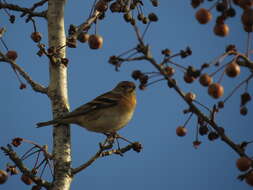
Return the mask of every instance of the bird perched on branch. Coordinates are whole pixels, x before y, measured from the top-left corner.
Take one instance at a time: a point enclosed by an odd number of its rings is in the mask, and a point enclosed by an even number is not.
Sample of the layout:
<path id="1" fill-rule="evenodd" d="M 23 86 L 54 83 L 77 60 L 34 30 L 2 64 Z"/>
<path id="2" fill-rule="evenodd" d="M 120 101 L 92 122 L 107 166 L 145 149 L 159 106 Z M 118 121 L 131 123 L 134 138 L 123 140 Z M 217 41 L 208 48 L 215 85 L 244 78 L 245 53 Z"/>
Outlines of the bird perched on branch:
<path id="1" fill-rule="evenodd" d="M 136 98 L 135 89 L 136 87 L 134 83 L 129 81 L 123 81 L 118 83 L 116 87 L 110 91 L 97 97 L 93 100 L 64 115 L 63 116 L 50 121 L 37 123 L 37 127 L 42 127 L 50 125 L 65 124 L 76 124 L 90 131 L 107 134 L 110 133 L 114 133 L 126 125 L 131 119 L 133 115 L 136 105 Z"/>

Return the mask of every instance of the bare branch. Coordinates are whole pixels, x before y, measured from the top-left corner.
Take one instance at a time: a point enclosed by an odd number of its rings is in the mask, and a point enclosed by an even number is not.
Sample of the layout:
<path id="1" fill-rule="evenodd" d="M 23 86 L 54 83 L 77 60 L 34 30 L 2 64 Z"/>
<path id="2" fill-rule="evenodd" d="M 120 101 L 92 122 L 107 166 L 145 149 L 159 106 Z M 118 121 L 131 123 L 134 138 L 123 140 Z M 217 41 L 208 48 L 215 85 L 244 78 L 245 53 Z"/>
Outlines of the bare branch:
<path id="1" fill-rule="evenodd" d="M 77 36 L 83 31 L 87 31 L 94 22 L 96 22 L 97 18 L 101 15 L 101 13 L 97 11 L 95 11 L 87 20 L 78 26 L 77 31 L 75 34 L 72 34 Z"/>
<path id="2" fill-rule="evenodd" d="M 189 105 L 190 109 L 190 111 L 196 115 L 207 123 L 218 133 L 221 138 L 221 140 L 225 142 L 228 145 L 237 153 L 241 156 L 250 157 L 246 155 L 246 154 L 242 148 L 236 144 L 227 136 L 225 134 L 220 128 L 214 120 L 210 118 L 200 111 L 197 106 L 192 103 L 194 102 L 187 101 L 187 100 L 184 95 L 184 92 L 183 92 L 172 78 L 168 77 L 161 64 L 158 64 L 151 54 L 151 51 L 149 45 L 145 46 L 144 43 L 143 39 L 141 38 L 139 29 L 134 24 L 134 29 L 139 42 L 141 46 L 141 51 L 145 57 L 145 59 L 153 65 L 161 74 L 168 82 L 169 86 L 174 89 L 185 102 Z M 247 67 L 252 70 L 253 66 L 253 63 L 245 56 L 241 54 L 238 55 L 238 53 L 234 52 L 230 52 L 229 55 L 233 55 L 235 54 L 239 57 L 243 59 L 243 63 L 240 63 L 241 66 L 243 66 Z"/>
<path id="3" fill-rule="evenodd" d="M 30 9 L 30 11 L 34 11 L 37 7 L 43 6 L 48 0 L 42 0 L 34 4 L 33 5 Z M 20 16 L 22 17 L 26 15 L 27 14 L 29 13 L 25 12 Z"/>
<path id="4" fill-rule="evenodd" d="M 154 66 L 156 67 L 165 78 L 171 85 L 174 90 L 180 95 L 189 106 L 192 112 L 209 124 L 212 128 L 216 130 L 220 136 L 222 141 L 223 141 L 227 144 L 236 152 L 241 156 L 249 157 L 245 154 L 245 153 L 243 149 L 242 149 L 236 144 L 227 136 L 222 132 L 219 130 L 219 126 L 217 125 L 215 121 L 212 120 L 199 110 L 193 103 L 186 100 L 184 96 L 184 94 L 180 88 L 173 82 L 171 78 L 167 77 L 165 72 L 163 70 L 159 64 L 157 64 L 155 60 L 151 57 L 147 57 L 146 59 Z"/>
<path id="5" fill-rule="evenodd" d="M 34 175 L 32 171 L 31 171 L 24 165 L 22 161 L 18 156 L 15 151 L 13 151 L 10 145 L 6 147 L 1 147 L 1 151 L 2 149 L 6 155 L 11 159 L 20 170 L 20 171 L 28 176 L 37 184 L 46 188 L 48 190 L 51 185 L 52 184 L 46 181 L 47 180 L 42 180 L 42 179 Z"/>
<path id="6" fill-rule="evenodd" d="M 47 88 L 38 83 L 37 83 L 28 75 L 29 74 L 25 72 L 24 69 L 17 64 L 13 60 L 9 59 L 1 52 L 0 53 L 0 57 L 1 55 L 0 61 L 8 63 L 16 70 L 17 70 L 22 77 L 28 82 L 33 89 L 34 91 L 39 92 L 45 94 L 47 94 Z"/>
<path id="7" fill-rule="evenodd" d="M 95 161 L 99 158 L 102 157 L 109 156 L 113 154 L 122 155 L 126 152 L 132 149 L 137 152 L 140 152 L 142 148 L 141 144 L 137 142 L 134 142 L 122 148 L 118 149 L 113 149 L 108 151 L 104 151 L 111 148 L 111 146 L 104 146 L 105 144 L 105 142 L 102 146 L 100 143 L 100 148 L 95 155 L 91 157 L 88 161 L 78 167 L 74 169 L 72 169 L 72 175 L 74 175 L 80 172 L 85 169 L 89 166 Z"/>
<path id="8" fill-rule="evenodd" d="M 32 9 L 21 7 L 17 5 L 5 3 L 0 2 L 0 9 L 3 8 L 15 11 L 22 12 L 26 14 L 29 14 L 29 17 L 41 17 L 46 18 L 46 11 L 38 12 L 34 12 Z"/>

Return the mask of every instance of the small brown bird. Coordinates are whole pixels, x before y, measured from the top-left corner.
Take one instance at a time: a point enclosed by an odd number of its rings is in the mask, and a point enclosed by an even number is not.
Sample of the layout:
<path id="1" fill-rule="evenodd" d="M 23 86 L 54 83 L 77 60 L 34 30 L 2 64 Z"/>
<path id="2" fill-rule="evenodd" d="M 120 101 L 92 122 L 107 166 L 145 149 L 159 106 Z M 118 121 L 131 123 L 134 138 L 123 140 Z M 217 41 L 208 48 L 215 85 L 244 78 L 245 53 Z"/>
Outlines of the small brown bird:
<path id="1" fill-rule="evenodd" d="M 136 87 L 134 83 L 129 81 L 123 81 L 118 83 L 116 87 L 112 90 L 95 98 L 95 99 L 83 105 L 61 117 L 55 119 L 50 121 L 37 123 L 37 127 L 42 127 L 50 125 L 63 124 L 76 124 L 90 131 L 101 133 L 114 133 L 126 125 L 131 119 L 135 110 L 136 104 L 136 96 L 135 89 Z"/>

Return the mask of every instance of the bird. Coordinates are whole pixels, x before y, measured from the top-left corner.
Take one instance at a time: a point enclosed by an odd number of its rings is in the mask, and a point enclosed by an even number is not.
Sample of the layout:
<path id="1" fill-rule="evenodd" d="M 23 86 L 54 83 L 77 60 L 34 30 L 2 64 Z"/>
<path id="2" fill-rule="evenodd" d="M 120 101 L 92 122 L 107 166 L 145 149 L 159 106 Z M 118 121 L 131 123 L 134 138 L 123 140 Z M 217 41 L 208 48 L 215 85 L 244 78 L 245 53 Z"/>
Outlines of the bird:
<path id="1" fill-rule="evenodd" d="M 112 90 L 101 95 L 97 97 L 91 101 L 75 109 L 71 112 L 69 112 L 62 116 L 49 121 L 37 123 L 37 128 L 52 125 L 56 126 L 60 124 L 76 124 L 88 130 L 88 131 L 106 134 L 111 134 L 115 133 L 122 128 L 127 125 L 132 118 L 136 107 L 136 87 L 134 83 L 129 81 L 121 81 Z"/>

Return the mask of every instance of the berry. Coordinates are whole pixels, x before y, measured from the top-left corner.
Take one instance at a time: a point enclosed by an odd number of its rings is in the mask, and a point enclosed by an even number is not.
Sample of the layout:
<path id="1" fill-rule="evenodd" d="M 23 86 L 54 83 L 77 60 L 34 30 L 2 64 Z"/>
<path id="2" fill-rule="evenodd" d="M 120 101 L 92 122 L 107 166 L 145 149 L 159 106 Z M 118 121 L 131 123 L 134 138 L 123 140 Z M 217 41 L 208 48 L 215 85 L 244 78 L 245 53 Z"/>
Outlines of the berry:
<path id="1" fill-rule="evenodd" d="M 219 101 L 218 104 L 218 108 L 222 109 L 223 107 L 224 109 L 224 102 L 223 101 Z"/>
<path id="2" fill-rule="evenodd" d="M 225 71 L 226 75 L 230 77 L 235 77 L 239 75 L 240 73 L 240 66 L 236 63 L 231 63 L 227 65 Z"/>
<path id="3" fill-rule="evenodd" d="M 226 48 L 226 52 L 232 51 L 236 51 L 234 52 L 238 51 L 236 50 L 236 46 L 233 44 L 229 44 Z"/>
<path id="4" fill-rule="evenodd" d="M 187 83 L 191 83 L 196 79 L 194 77 L 189 75 L 190 74 L 185 73 L 184 77 L 184 81 Z"/>
<path id="5" fill-rule="evenodd" d="M 220 136 L 215 132 L 210 132 L 208 135 L 208 139 L 211 141 L 215 140 Z"/>
<path id="6" fill-rule="evenodd" d="M 142 75 L 143 75 L 141 71 L 140 70 L 136 70 L 132 72 L 132 78 L 135 80 L 139 79 L 141 76 Z"/>
<path id="7" fill-rule="evenodd" d="M 200 84 L 206 87 L 210 85 L 211 84 L 213 80 L 212 81 L 212 77 L 207 74 L 202 74 L 199 79 Z"/>
<path id="8" fill-rule="evenodd" d="M 224 93 L 224 89 L 222 85 L 218 83 L 211 83 L 213 84 L 209 85 L 208 90 L 208 94 L 212 97 L 216 99 L 221 97 L 221 95 L 222 97 Z"/>
<path id="9" fill-rule="evenodd" d="M 199 134 L 202 135 L 202 136 L 207 134 L 209 130 L 207 126 L 208 125 L 201 125 L 199 128 Z"/>
<path id="10" fill-rule="evenodd" d="M 197 141 L 193 141 L 193 145 L 195 149 L 196 147 L 196 149 L 200 146 L 201 142 L 202 141 L 195 140 Z"/>
<path id="11" fill-rule="evenodd" d="M 197 8 L 202 2 L 203 4 L 203 0 L 191 0 L 191 5 L 193 8 Z"/>
<path id="12" fill-rule="evenodd" d="M 19 172 L 17 168 L 15 167 L 17 166 L 7 166 L 6 171 L 10 173 L 12 175 L 17 175 Z"/>
<path id="13" fill-rule="evenodd" d="M 120 3 L 118 3 L 117 1 L 113 3 L 110 5 L 110 8 L 111 12 L 120 12 L 121 11 L 121 7 Z"/>
<path id="14" fill-rule="evenodd" d="M 167 49 L 163 49 L 161 53 L 166 56 L 170 56 L 171 54 L 171 50 L 166 48 Z"/>
<path id="15" fill-rule="evenodd" d="M 138 142 L 134 142 L 133 144 L 132 142 L 133 148 L 133 150 L 137 152 L 139 152 L 143 149 L 142 144 L 141 144 Z"/>
<path id="16" fill-rule="evenodd" d="M 225 2 L 221 2 L 216 5 L 216 10 L 220 12 L 226 11 L 224 10 L 227 9 L 227 4 Z"/>
<path id="17" fill-rule="evenodd" d="M 251 8 L 253 5 L 253 1 L 251 0 L 239 0 L 239 6 L 245 10 Z"/>
<path id="18" fill-rule="evenodd" d="M 253 186 L 253 172 L 250 172 L 250 173 L 246 175 L 245 180 L 248 185 Z"/>
<path id="19" fill-rule="evenodd" d="M 89 36 L 89 34 L 85 32 L 81 32 L 78 36 L 77 38 L 79 42 L 80 41 L 82 43 L 84 43 L 88 41 L 89 39 L 90 34 Z"/>
<path id="20" fill-rule="evenodd" d="M 26 84 L 22 83 L 21 83 L 19 87 L 20 90 L 22 90 L 26 88 Z"/>
<path id="21" fill-rule="evenodd" d="M 196 99 L 196 94 L 192 93 L 194 92 L 190 92 L 185 95 L 185 99 L 190 102 L 191 102 Z"/>
<path id="22" fill-rule="evenodd" d="M 148 16 L 149 20 L 152 22 L 157 22 L 158 20 L 158 18 L 156 14 L 154 13 L 150 13 Z"/>
<path id="23" fill-rule="evenodd" d="M 154 7 L 158 7 L 159 3 L 158 0 L 151 0 L 151 2 Z"/>
<path id="24" fill-rule="evenodd" d="M 33 32 L 31 35 L 31 39 L 35 42 L 37 43 L 41 41 L 42 37 L 41 33 L 39 32 Z"/>
<path id="25" fill-rule="evenodd" d="M 178 128 L 177 126 L 176 133 L 177 135 L 181 137 L 185 136 L 187 132 L 187 129 L 185 127 L 181 126 L 179 126 Z"/>
<path id="26" fill-rule="evenodd" d="M 241 22 L 242 20 L 243 25 L 250 26 L 252 27 L 253 23 L 253 9 L 248 9 L 244 10 L 244 11 L 241 17 Z"/>
<path id="27" fill-rule="evenodd" d="M 6 55 L 9 59 L 13 60 L 13 61 L 17 59 L 18 55 L 16 51 L 10 50 L 6 53 Z"/>
<path id="28" fill-rule="evenodd" d="M 0 170 L 0 184 L 3 184 L 7 181 L 8 177 L 8 173 L 6 171 L 2 170 Z"/>
<path id="29" fill-rule="evenodd" d="M 100 12 L 104 12 L 108 9 L 108 5 L 106 1 L 104 0 L 100 0 L 96 3 L 95 8 L 96 10 Z"/>
<path id="30" fill-rule="evenodd" d="M 216 24 L 214 28 L 214 32 L 217 36 L 224 37 L 228 35 L 229 33 L 229 28 L 227 24 L 223 23 L 216 23 Z"/>
<path id="31" fill-rule="evenodd" d="M 102 36 L 94 34 L 92 35 L 90 35 L 88 42 L 90 49 L 98 49 L 102 48 L 103 42 L 103 40 Z"/>
<path id="32" fill-rule="evenodd" d="M 233 17 L 236 15 L 236 12 L 234 8 L 229 8 L 226 12 L 228 16 Z"/>
<path id="33" fill-rule="evenodd" d="M 242 157 L 237 160 L 236 165 L 239 170 L 243 172 L 244 171 L 246 171 L 250 168 L 251 164 L 251 160 L 249 158 L 245 157 Z"/>
<path id="34" fill-rule="evenodd" d="M 127 12 L 129 13 L 125 13 L 123 16 L 126 22 L 130 22 L 133 18 L 131 14 L 132 13 Z"/>
<path id="35" fill-rule="evenodd" d="M 33 183 L 32 179 L 28 176 L 24 174 L 21 176 L 21 180 L 27 185 L 31 185 Z"/>
<path id="36" fill-rule="evenodd" d="M 242 94 L 241 97 L 241 106 L 244 106 L 246 104 L 250 101 L 251 101 L 251 97 L 249 93 L 247 92 L 246 92 Z"/>
<path id="37" fill-rule="evenodd" d="M 198 21 L 200 24 L 205 24 L 209 22 L 212 18 L 212 14 L 207 9 L 201 8 L 196 12 L 195 17 Z"/>
<path id="38" fill-rule="evenodd" d="M 142 21 L 144 18 L 144 14 L 142 13 L 140 13 L 137 15 L 137 19 L 140 21 Z"/>
<path id="39" fill-rule="evenodd" d="M 175 69 L 169 66 L 168 66 L 164 68 L 166 75 L 169 77 L 173 76 L 175 72 Z"/>
<path id="40" fill-rule="evenodd" d="M 248 111 L 247 107 L 244 106 L 240 108 L 240 114 L 244 116 L 247 115 Z"/>
<path id="41" fill-rule="evenodd" d="M 234 4 L 239 5 L 241 1 L 242 0 L 233 0 Z"/>
<path id="42" fill-rule="evenodd" d="M 148 17 L 144 17 L 142 21 L 143 24 L 147 24 L 149 21 Z"/>
<path id="43" fill-rule="evenodd" d="M 34 185 L 31 190 L 41 190 L 42 187 L 38 185 Z"/>

